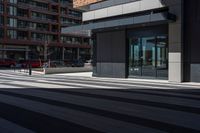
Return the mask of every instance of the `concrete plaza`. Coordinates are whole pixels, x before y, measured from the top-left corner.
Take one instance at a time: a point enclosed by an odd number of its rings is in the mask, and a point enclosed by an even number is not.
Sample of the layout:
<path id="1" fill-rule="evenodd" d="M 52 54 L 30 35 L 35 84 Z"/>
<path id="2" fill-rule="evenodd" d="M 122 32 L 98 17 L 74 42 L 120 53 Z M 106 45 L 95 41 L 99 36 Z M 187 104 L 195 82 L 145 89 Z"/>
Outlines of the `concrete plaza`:
<path id="1" fill-rule="evenodd" d="M 36 74 L 29 76 L 25 73 L 16 72 L 9 70 L 6 71 L 0 70 L 0 129 L 1 133 L 6 133 L 10 132 L 19 133 L 39 132 L 46 133 L 57 132 L 62 133 L 94 133 L 98 132 L 117 133 L 133 133 L 137 132 L 141 133 L 174 132 L 184 132 L 191 133 L 200 131 L 199 123 L 200 119 L 199 111 L 200 105 L 200 92 L 198 84 L 186 83 L 182 84 L 170 83 L 164 80 L 146 80 L 95 78 L 91 77 L 91 73 L 62 74 L 52 75 L 42 75 Z"/>

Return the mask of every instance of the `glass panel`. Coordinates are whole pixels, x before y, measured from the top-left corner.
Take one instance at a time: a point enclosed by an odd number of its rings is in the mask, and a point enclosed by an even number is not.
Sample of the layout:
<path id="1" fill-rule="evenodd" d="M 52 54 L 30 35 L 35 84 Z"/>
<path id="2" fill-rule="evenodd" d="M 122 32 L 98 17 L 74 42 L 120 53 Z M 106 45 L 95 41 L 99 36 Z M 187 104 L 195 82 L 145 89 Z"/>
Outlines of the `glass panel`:
<path id="1" fill-rule="evenodd" d="M 130 38 L 129 41 L 129 76 L 139 76 L 152 77 L 157 78 L 155 77 L 163 78 L 167 78 L 168 76 L 168 41 L 167 36 L 159 36 L 157 37 L 150 37 L 134 38 Z"/>
<path id="2" fill-rule="evenodd" d="M 157 77 L 168 77 L 168 48 L 167 37 L 165 36 L 158 36 L 157 39 Z"/>
<path id="3" fill-rule="evenodd" d="M 143 76 L 147 76 L 156 77 L 156 58 L 155 60 L 156 55 L 155 46 L 156 46 L 155 44 L 156 42 L 155 37 L 146 37 L 142 38 L 142 74 Z"/>
<path id="4" fill-rule="evenodd" d="M 141 47 L 140 38 L 131 38 L 129 41 L 129 75 L 136 76 L 141 76 Z"/>

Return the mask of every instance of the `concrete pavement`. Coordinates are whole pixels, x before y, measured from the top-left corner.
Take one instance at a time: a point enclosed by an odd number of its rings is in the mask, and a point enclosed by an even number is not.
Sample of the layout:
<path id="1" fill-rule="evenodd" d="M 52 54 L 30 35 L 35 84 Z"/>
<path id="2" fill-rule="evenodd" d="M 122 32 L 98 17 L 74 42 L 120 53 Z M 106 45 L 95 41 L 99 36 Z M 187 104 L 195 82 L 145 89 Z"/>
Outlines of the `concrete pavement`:
<path id="1" fill-rule="evenodd" d="M 200 115 L 199 111 L 200 107 L 200 90 L 198 89 L 198 85 L 185 85 L 165 82 L 167 81 L 157 82 L 146 81 L 127 79 L 129 80 L 121 79 L 93 78 L 84 73 L 81 76 L 65 74 L 53 75 L 37 75 L 29 76 L 23 73 L 15 73 L 11 71 L 0 71 L 0 129 L 2 133 L 12 132 L 17 133 L 30 132 L 55 133 L 53 132 L 66 133 L 94 133 L 98 132 L 117 133 L 143 133 L 182 132 L 192 133 L 195 132 L 200 132 L 199 121 L 200 123 Z"/>

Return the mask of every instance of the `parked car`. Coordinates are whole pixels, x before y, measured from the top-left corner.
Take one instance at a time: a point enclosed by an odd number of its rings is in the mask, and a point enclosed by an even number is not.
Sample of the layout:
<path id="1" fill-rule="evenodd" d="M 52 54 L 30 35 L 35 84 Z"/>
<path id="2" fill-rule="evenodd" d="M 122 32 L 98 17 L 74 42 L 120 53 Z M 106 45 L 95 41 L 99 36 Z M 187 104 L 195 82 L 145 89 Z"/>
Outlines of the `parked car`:
<path id="1" fill-rule="evenodd" d="M 17 62 L 15 66 L 17 68 L 24 68 L 25 66 L 24 67 L 25 63 L 25 60 L 21 60 L 17 61 Z"/>
<path id="2" fill-rule="evenodd" d="M 65 61 L 51 61 L 50 65 L 52 66 L 50 67 L 65 67 L 66 66 L 64 62 Z"/>
<path id="3" fill-rule="evenodd" d="M 86 60 L 84 64 L 84 66 L 92 66 L 93 61 L 91 60 Z"/>
<path id="4" fill-rule="evenodd" d="M 64 63 L 66 67 L 72 67 L 72 61 L 70 60 L 64 60 Z"/>
<path id="5" fill-rule="evenodd" d="M 63 61 L 52 61 L 48 62 L 43 63 L 43 67 L 51 67 L 55 68 L 58 67 L 66 67 L 65 62 Z M 50 64 L 50 66 L 49 66 L 49 62 Z"/>
<path id="6" fill-rule="evenodd" d="M 81 60 L 73 60 L 72 63 L 72 67 L 84 67 L 84 62 Z"/>
<path id="7" fill-rule="evenodd" d="M 37 68 L 41 67 L 42 63 L 41 61 L 37 60 L 21 60 L 17 63 L 16 67 L 27 68 L 29 67 L 29 63 L 30 64 L 32 68 Z"/>
<path id="8" fill-rule="evenodd" d="M 16 61 L 12 59 L 0 59 L 0 66 L 3 67 L 14 67 L 16 65 Z"/>

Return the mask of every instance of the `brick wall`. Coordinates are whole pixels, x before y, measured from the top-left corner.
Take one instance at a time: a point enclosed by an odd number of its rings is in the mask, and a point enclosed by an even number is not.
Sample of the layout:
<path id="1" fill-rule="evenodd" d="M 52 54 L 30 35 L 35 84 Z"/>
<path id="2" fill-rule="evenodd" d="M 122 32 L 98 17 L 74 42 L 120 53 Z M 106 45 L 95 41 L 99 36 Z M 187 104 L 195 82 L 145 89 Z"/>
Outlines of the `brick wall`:
<path id="1" fill-rule="evenodd" d="M 101 0 L 73 0 L 73 3 L 74 7 L 79 7 L 93 3 L 100 1 L 103 1 Z"/>

